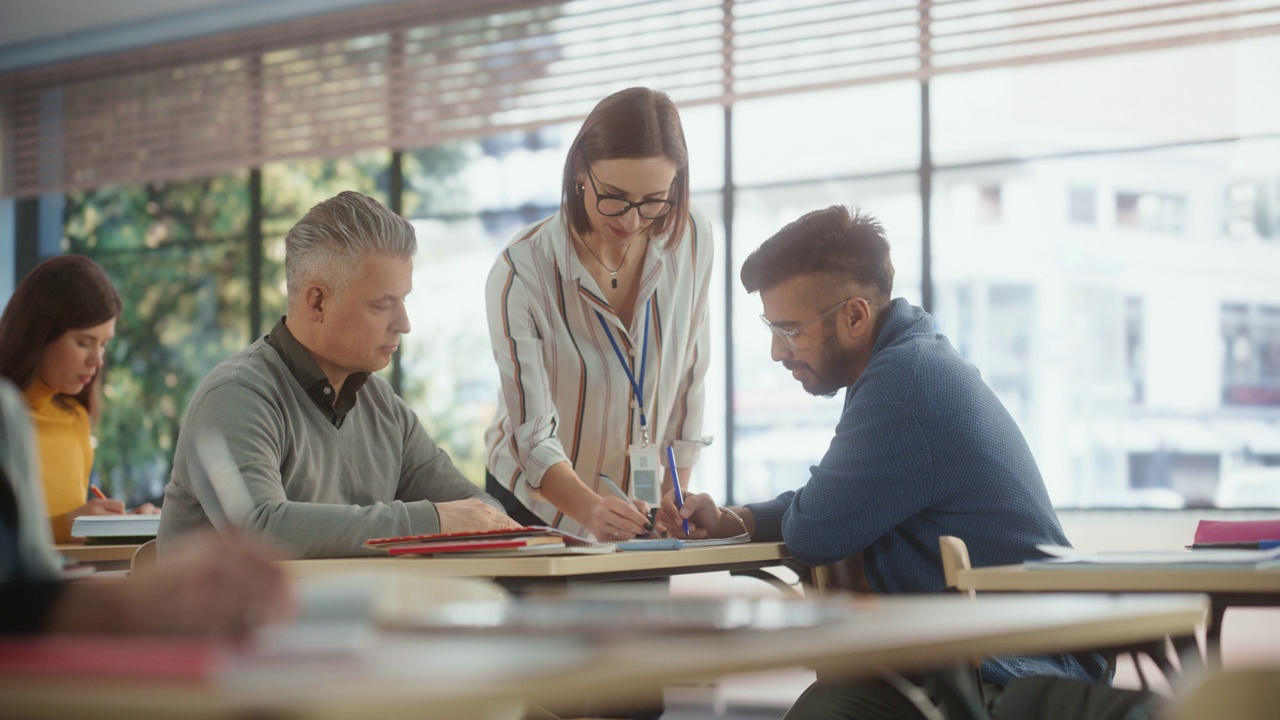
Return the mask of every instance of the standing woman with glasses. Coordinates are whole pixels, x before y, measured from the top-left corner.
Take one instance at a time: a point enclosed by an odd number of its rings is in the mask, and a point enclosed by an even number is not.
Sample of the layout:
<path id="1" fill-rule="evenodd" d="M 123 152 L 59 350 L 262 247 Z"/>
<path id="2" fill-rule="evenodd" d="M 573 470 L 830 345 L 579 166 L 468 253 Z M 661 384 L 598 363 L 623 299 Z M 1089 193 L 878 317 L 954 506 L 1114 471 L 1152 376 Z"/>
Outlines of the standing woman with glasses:
<path id="1" fill-rule="evenodd" d="M 91 424 L 98 418 L 105 346 L 115 333 L 115 324 L 123 309 L 120 297 L 104 270 L 87 257 L 66 254 L 42 262 L 20 281 L 0 318 L 0 375 L 9 379 L 23 392 L 35 426 L 44 494 L 55 541 L 70 542 L 72 520 L 81 515 L 124 514 L 124 502 L 103 497 L 89 497 L 89 479 L 95 454 L 91 441 Z M 150 502 L 133 511 L 142 513 L 157 512 Z"/>
<path id="2" fill-rule="evenodd" d="M 708 222 L 689 205 L 688 156 L 678 111 L 666 93 L 633 87 L 605 98 L 590 112 L 569 150 L 563 171 L 560 212 L 520 232 L 496 260 L 486 287 L 489 328 L 502 385 L 496 417 L 486 434 L 487 456 L 486 491 L 501 500 L 516 521 L 590 533 L 602 541 L 626 540 L 653 529 L 645 511 L 672 487 L 666 457 L 671 446 L 682 485 L 707 441 L 702 435 L 704 384 L 709 352 L 708 297 L 712 266 L 712 239 Z"/>

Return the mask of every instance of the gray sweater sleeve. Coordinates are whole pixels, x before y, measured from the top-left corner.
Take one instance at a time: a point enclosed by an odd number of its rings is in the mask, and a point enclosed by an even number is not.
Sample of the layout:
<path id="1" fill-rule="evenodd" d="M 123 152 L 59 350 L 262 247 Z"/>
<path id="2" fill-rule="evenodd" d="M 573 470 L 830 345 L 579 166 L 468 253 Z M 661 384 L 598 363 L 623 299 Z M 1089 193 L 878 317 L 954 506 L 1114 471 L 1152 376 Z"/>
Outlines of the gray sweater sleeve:
<path id="1" fill-rule="evenodd" d="M 447 452 L 438 446 L 426 432 L 413 412 L 397 398 L 397 411 L 403 419 L 404 441 L 402 472 L 396 498 L 406 502 L 415 534 L 440 532 L 439 517 L 433 503 L 477 498 L 505 513 L 501 504 L 466 478 L 453 463 Z M 433 502 L 413 502 L 427 498 Z"/>
<path id="2" fill-rule="evenodd" d="M 314 448 L 325 441 L 297 425 L 297 420 L 281 411 L 276 398 L 263 395 L 259 390 L 230 380 L 196 394 L 184 417 L 161 529 L 160 543 L 208 522 L 201 507 L 212 498 L 207 476 L 194 450 L 194 439 L 212 431 L 222 432 L 254 505 L 246 518 L 232 519 L 251 531 L 267 537 L 301 558 L 340 557 L 373 554 L 362 546 L 370 538 L 439 532 L 439 519 L 433 503 L 482 495 L 480 490 L 463 479 L 446 454 L 433 444 L 419 425 L 403 429 L 403 447 L 396 447 L 397 437 L 369 438 L 369 444 L 391 443 L 383 450 L 371 448 L 377 455 L 406 453 L 398 465 L 405 469 L 396 491 L 359 498 L 339 488 L 333 469 L 316 462 Z M 371 487 L 381 481 L 373 476 L 357 480 Z"/>

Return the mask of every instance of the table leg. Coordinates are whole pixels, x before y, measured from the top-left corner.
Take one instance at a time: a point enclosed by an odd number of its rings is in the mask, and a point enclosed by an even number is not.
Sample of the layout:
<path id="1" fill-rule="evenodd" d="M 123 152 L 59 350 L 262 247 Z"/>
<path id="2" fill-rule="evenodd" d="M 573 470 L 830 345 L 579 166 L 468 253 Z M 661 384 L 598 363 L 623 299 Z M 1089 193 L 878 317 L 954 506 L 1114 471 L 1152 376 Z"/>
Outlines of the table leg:
<path id="1" fill-rule="evenodd" d="M 799 597 L 803 597 L 803 593 L 797 590 L 775 575 L 763 569 L 749 569 L 747 570 L 740 570 L 730 571 L 730 576 L 739 576 L 756 578 L 773 586 L 786 595 L 793 595 Z"/>
<path id="2" fill-rule="evenodd" d="M 1224 618 L 1228 603 L 1224 602 L 1220 599 L 1211 595 L 1210 600 L 1211 607 L 1209 624 L 1206 630 L 1206 665 L 1212 669 L 1221 669 L 1222 665 L 1221 650 L 1221 634 Z"/>

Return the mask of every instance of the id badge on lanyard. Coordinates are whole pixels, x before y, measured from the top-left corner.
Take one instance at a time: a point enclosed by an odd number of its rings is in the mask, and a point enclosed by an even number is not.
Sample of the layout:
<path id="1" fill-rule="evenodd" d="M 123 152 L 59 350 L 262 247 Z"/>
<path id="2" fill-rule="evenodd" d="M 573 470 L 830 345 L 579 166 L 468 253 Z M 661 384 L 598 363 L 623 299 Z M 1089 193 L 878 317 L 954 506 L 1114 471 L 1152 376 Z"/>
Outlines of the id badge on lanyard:
<path id="1" fill-rule="evenodd" d="M 633 374 L 624 354 L 614 338 L 602 314 L 596 310 L 597 316 L 634 391 L 639 411 L 642 443 L 628 445 L 633 496 L 654 506 L 660 503 L 663 471 L 657 446 L 650 442 L 644 406 L 644 387 L 649 329 L 650 301 L 646 301 L 644 334 L 643 336 L 639 380 Z"/>
<path id="2" fill-rule="evenodd" d="M 661 502 L 661 480 L 663 476 L 663 470 L 660 460 L 657 446 L 650 444 L 631 444 L 628 450 L 630 461 L 633 494 L 635 498 L 646 502 L 655 507 Z"/>

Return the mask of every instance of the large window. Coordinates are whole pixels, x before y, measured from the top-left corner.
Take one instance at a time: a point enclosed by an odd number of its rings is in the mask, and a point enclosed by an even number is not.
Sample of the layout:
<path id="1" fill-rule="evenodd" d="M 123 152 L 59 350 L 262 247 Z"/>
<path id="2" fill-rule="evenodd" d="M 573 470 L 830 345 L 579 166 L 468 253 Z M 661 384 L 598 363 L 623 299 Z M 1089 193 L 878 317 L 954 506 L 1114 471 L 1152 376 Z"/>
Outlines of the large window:
<path id="1" fill-rule="evenodd" d="M 97 444 L 95 468 L 106 488 L 134 504 L 158 498 L 168 477 L 182 414 L 194 388 L 220 360 L 244 346 L 249 338 L 248 252 L 244 241 L 250 211 L 245 172 L 182 182 L 111 188 L 68 195 L 65 210 L 65 251 L 91 256 L 107 271 L 123 298 L 123 314 L 108 352 L 102 421 L 95 429 Z"/>
<path id="2" fill-rule="evenodd" d="M 587 109 L 609 92 L 640 83 L 666 90 L 680 103 L 690 152 L 693 196 L 717 234 L 705 435 L 714 438 L 693 475 L 694 488 L 743 503 L 802 485 L 828 445 L 841 403 L 808 396 L 771 358 L 757 298 L 743 292 L 737 277 L 745 256 L 778 229 L 808 211 L 840 202 L 874 214 L 886 227 L 897 273 L 894 294 L 928 307 L 937 328 L 976 368 L 1025 433 L 1058 507 L 1280 507 L 1280 105 L 1280 45 L 1268 6 L 1224 18 L 1199 5 L 1122 9 L 1089 19 L 1087 4 L 854 3 L 700 0 L 691 3 L 571 2 L 539 4 L 486 16 L 436 15 L 401 3 L 388 7 L 406 20 L 338 28 L 303 28 L 286 43 L 244 42 L 227 60 L 184 60 L 104 79 L 79 66 L 58 83 L 12 86 L 12 172 L 2 185 L 56 193 L 117 172 L 120 185 L 66 195 L 66 248 L 99 258 L 126 294 L 126 316 L 112 353 L 98 472 L 140 500 L 164 482 L 181 409 L 204 371 L 269 327 L 285 309 L 283 236 L 312 205 L 345 189 L 363 191 L 399 209 L 419 231 L 409 334 L 388 378 L 470 478 L 483 478 L 484 436 L 499 395 L 485 318 L 484 283 L 497 254 L 519 229 L 555 212 L 565 151 Z M 193 162 L 201 179 L 146 184 Z M 135 124 L 134 119 L 170 108 L 177 119 Z"/>
<path id="3" fill-rule="evenodd" d="M 1280 41 L 1260 41 L 936 79 L 938 158 L 933 208 L 935 315 L 940 327 L 1004 402 L 1028 438 L 1056 505 L 1063 506 L 1280 506 L 1280 474 L 1267 458 L 1280 424 L 1275 366 L 1280 302 L 1280 245 L 1271 236 L 1271 189 L 1280 173 L 1279 116 L 1252 96 L 1272 80 L 1265 69 L 1280 63 Z"/>

